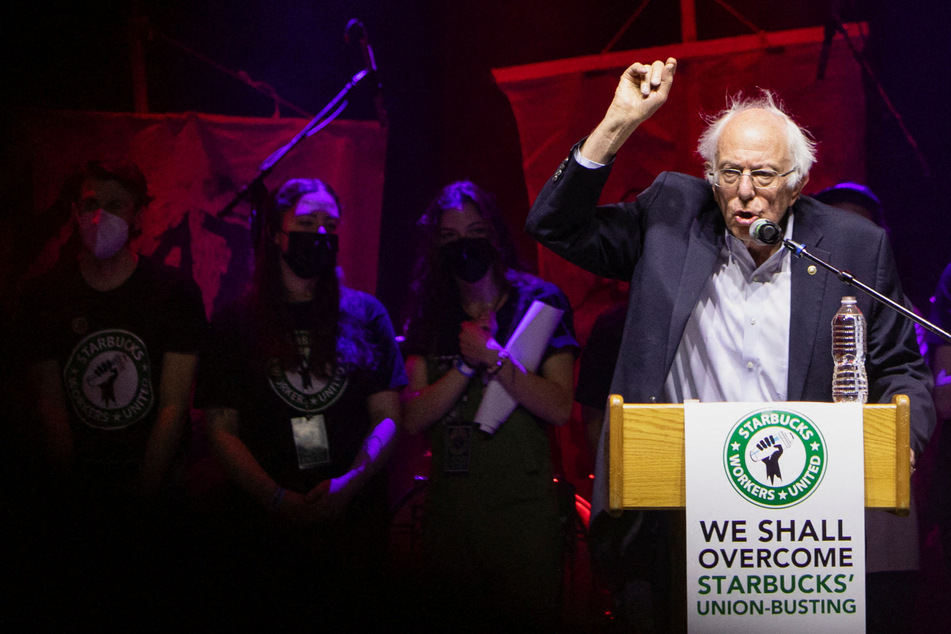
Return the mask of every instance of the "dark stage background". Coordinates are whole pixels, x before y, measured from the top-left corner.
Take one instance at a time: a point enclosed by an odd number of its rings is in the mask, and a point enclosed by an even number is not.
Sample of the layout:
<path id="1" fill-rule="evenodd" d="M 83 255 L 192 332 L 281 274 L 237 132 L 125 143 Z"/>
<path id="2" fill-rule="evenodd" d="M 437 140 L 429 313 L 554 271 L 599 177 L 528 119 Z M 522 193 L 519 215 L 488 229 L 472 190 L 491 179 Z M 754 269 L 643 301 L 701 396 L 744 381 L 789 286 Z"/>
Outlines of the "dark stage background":
<path id="1" fill-rule="evenodd" d="M 331 100 L 363 63 L 358 47 L 344 41 L 345 26 L 352 17 L 363 20 L 376 54 L 388 120 L 376 291 L 400 329 L 412 274 L 414 223 L 435 193 L 448 181 L 468 177 L 497 194 L 526 263 L 537 264 L 536 245 L 521 231 L 529 201 L 515 116 L 490 71 L 538 62 L 675 44 L 681 41 L 680 3 L 673 0 L 574 2 L 567 0 L 495 0 L 440 2 L 435 0 L 314 2 L 265 0 L 158 0 L 81 2 L 38 0 L 32 4 L 0 9 L 3 85 L 0 196 L 0 283 L 7 300 L 15 287 L 18 249 L 37 234 L 39 208 L 27 184 L 42 175 L 44 165 L 27 165 L 25 147 L 14 144 L 16 119 L 40 109 L 122 112 L 181 113 L 192 112 L 239 117 L 302 117 L 302 113 L 287 105 L 276 106 L 276 96 L 312 115 Z M 868 183 L 883 200 L 906 290 L 916 305 L 924 309 L 942 268 L 951 258 L 945 192 L 951 169 L 951 133 L 946 106 L 951 100 L 951 2 L 932 0 L 901 4 L 882 0 L 804 0 L 796 3 L 696 0 L 697 40 L 711 40 L 825 25 L 834 13 L 844 22 L 864 21 L 869 26 L 866 42 L 856 42 L 919 146 L 915 152 L 871 81 L 866 81 L 866 139 L 856 139 L 855 149 L 864 148 Z M 559 430 L 566 476 L 577 481 L 589 472 L 579 425 Z M 353 92 L 343 117 L 372 120 L 377 117 L 368 85 Z M 593 316 L 579 310 L 579 336 L 583 342 Z M 796 72 L 814 78 L 818 59 L 806 59 Z M 847 55 L 832 58 L 838 64 L 859 64 Z M 604 105 L 577 109 L 579 114 L 604 111 Z M 582 131 L 595 126 L 597 115 L 579 124 Z M 293 152 L 314 152 L 317 145 L 304 143 Z M 277 174 L 266 183 L 272 190 L 281 184 Z M 721 95 L 706 95 L 703 101 L 720 103 Z M 835 174 L 822 172 L 823 180 L 837 181 Z M 682 86 L 672 99 L 690 92 Z M 817 99 L 816 110 L 829 108 Z M 812 113 L 797 113 L 808 122 Z M 654 174 L 672 165 L 657 165 Z"/>
<path id="2" fill-rule="evenodd" d="M 244 0 L 100 2 L 39 1 L 1 10 L 5 106 L 131 112 L 134 108 L 130 34 L 137 28 L 148 34 L 143 52 L 149 112 L 195 112 L 268 118 L 275 113 L 275 101 L 185 49 L 231 71 L 244 71 L 249 80 L 269 84 L 278 96 L 314 114 L 362 64 L 357 48 L 344 44 L 344 27 L 351 17 L 364 21 L 381 70 L 389 127 L 378 282 L 379 297 L 397 318 L 410 277 L 413 254 L 406 246 L 416 218 L 439 187 L 453 179 L 470 178 L 497 193 L 526 258 L 533 262 L 536 250 L 520 230 L 529 202 L 523 179 L 517 129 L 507 101 L 495 84 L 489 69 L 600 53 L 642 3 L 615 1 L 584 3 L 556 0 L 438 2 L 434 0 L 314 2 Z M 867 181 L 883 198 L 906 288 L 916 305 L 924 305 L 951 250 L 944 192 L 949 175 L 951 132 L 947 112 L 951 88 L 951 5 L 943 0 L 897 3 L 880 0 L 834 3 L 843 20 L 866 20 L 869 26 L 867 59 L 920 147 L 927 171 L 871 85 L 867 91 Z M 716 0 L 696 0 L 698 38 L 702 40 L 821 25 L 832 15 L 832 2 L 825 0 L 780 3 L 733 0 L 734 15 Z M 611 48 L 614 52 L 680 42 L 679 2 L 652 0 Z M 17 158 L 6 145 L 0 209 L 6 227 L 28 231 L 29 202 L 18 189 Z M 357 91 L 344 118 L 374 118 L 371 98 Z M 301 116 L 284 106 L 283 116 Z"/>
<path id="3" fill-rule="evenodd" d="M 333 2 L 290 0 L 160 0 L 75 2 L 66 0 L 36 0 L 0 9 L 0 91 L 0 165 L 0 291 L 4 310 L 16 285 L 17 245 L 27 243 L 39 223 L 29 184 L 32 174 L 11 125 L 22 112 L 43 109 L 129 113 L 136 110 L 134 68 L 142 68 L 148 112 L 205 114 L 269 118 L 276 114 L 274 94 L 313 115 L 363 66 L 358 48 L 344 43 L 344 28 L 352 17 L 364 21 L 379 64 L 388 124 L 376 290 L 399 329 L 412 276 L 414 223 L 436 192 L 449 181 L 467 177 L 496 193 L 526 262 L 537 262 L 536 247 L 521 229 L 530 204 L 524 177 L 518 130 L 509 103 L 493 79 L 491 69 L 604 53 L 680 43 L 680 3 L 675 0 L 577 2 L 573 0 L 347 0 Z M 866 182 L 881 196 L 906 291 L 916 305 L 924 308 L 951 253 L 947 191 L 951 168 L 951 122 L 951 1 L 895 2 L 891 0 L 801 0 L 792 3 L 745 0 L 724 0 L 696 0 L 697 39 L 706 40 L 825 25 L 835 9 L 843 22 L 867 22 L 866 60 L 919 146 L 914 150 L 871 81 L 865 81 L 865 139 L 855 144 L 865 149 Z M 376 117 L 370 93 L 358 88 L 343 118 L 372 120 Z M 580 425 L 573 425 L 575 457 L 565 457 L 569 480 L 587 474 Z M 283 117 L 303 116 L 285 104 L 278 109 Z M 144 41 L 138 66 L 133 41 Z M 640 10 L 637 19 L 616 38 L 629 18 Z M 808 61 L 814 76 L 818 59 Z"/>

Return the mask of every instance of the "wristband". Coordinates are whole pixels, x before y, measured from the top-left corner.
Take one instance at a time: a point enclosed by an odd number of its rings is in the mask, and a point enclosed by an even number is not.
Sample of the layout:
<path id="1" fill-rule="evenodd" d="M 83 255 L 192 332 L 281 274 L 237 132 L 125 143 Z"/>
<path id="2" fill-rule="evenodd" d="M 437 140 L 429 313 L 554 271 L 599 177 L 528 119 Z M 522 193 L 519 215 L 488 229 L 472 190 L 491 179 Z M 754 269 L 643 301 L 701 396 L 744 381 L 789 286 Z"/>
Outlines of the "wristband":
<path id="1" fill-rule="evenodd" d="M 506 362 L 510 360 L 510 355 L 507 351 L 503 350 L 499 350 L 497 359 L 495 365 L 488 368 L 486 372 L 489 376 L 496 374 L 503 366 Z"/>
<path id="2" fill-rule="evenodd" d="M 454 365 L 455 369 L 461 373 L 465 377 L 470 379 L 475 376 L 476 370 L 466 364 L 464 360 L 460 357 L 455 360 Z"/>

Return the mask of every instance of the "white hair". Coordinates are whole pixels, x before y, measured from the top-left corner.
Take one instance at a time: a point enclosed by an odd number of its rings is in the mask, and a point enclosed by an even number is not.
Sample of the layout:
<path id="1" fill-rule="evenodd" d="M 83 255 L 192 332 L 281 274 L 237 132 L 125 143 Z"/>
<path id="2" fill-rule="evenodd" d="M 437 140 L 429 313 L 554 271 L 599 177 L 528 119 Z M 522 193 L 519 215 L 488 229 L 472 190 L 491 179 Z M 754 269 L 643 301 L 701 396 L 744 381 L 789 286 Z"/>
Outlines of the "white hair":
<path id="1" fill-rule="evenodd" d="M 706 178 L 712 185 L 714 180 L 713 170 L 716 166 L 718 144 L 723 130 L 728 122 L 741 113 L 749 110 L 760 109 L 780 117 L 784 124 L 788 152 L 792 163 L 791 167 L 794 171 L 786 181 L 787 188 L 794 189 L 802 179 L 807 176 L 816 159 L 815 143 L 807 131 L 795 123 L 776 99 L 771 91 L 763 89 L 759 97 L 746 99 L 741 93 L 729 99 L 729 106 L 707 121 L 707 127 L 700 137 L 698 144 L 698 152 L 704 161 L 707 171 Z"/>

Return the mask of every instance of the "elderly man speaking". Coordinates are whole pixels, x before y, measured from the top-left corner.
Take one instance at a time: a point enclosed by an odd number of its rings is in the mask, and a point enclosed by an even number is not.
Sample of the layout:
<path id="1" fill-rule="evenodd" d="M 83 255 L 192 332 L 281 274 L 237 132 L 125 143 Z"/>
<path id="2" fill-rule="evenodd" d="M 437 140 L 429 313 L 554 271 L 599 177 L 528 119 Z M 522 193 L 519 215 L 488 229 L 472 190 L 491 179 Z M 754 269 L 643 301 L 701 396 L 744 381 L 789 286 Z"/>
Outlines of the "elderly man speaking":
<path id="1" fill-rule="evenodd" d="M 599 276 L 630 281 L 631 290 L 623 337 L 611 391 L 634 403 L 680 403 L 689 398 L 704 401 L 832 401 L 831 321 L 843 296 L 855 293 L 833 275 L 794 258 L 780 245 L 762 245 L 751 239 L 750 226 L 761 217 L 780 225 L 786 236 L 809 246 L 811 252 L 865 281 L 900 304 L 903 300 L 898 274 L 885 232 L 874 224 L 801 195 L 816 157 L 814 143 L 767 92 L 755 99 L 735 99 L 707 126 L 697 148 L 706 165 L 703 178 L 665 171 L 633 202 L 598 207 L 598 199 L 616 154 L 639 126 L 667 101 L 678 63 L 672 58 L 647 64 L 636 63 L 625 70 L 606 114 L 590 136 L 574 147 L 541 192 L 527 218 L 527 232 L 556 254 Z M 862 295 L 857 302 L 867 320 L 869 402 L 889 402 L 893 394 L 908 394 L 911 402 L 911 460 L 924 449 L 935 423 L 929 373 L 920 355 L 912 323 Z M 595 510 L 604 510 L 603 486 L 596 486 Z M 604 473 L 604 458 L 599 451 L 598 473 Z"/>

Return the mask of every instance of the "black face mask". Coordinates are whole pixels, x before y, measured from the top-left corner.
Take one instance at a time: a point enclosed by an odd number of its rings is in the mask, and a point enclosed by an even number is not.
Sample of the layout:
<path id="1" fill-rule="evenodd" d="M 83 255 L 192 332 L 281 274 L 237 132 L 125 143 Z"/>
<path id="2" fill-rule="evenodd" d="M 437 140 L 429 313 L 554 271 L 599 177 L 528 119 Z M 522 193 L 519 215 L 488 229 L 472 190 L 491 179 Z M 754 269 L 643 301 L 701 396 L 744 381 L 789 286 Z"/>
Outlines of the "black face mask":
<path id="1" fill-rule="evenodd" d="M 496 250 L 488 238 L 481 237 L 479 238 L 462 238 L 448 243 L 439 248 L 441 260 L 448 271 L 456 277 L 468 283 L 474 283 L 484 277 L 496 255 Z"/>
<path id="2" fill-rule="evenodd" d="M 296 232 L 292 231 L 287 233 L 288 239 L 287 251 L 283 255 L 284 260 L 295 275 L 303 279 L 311 279 L 322 275 L 334 273 L 336 265 L 336 256 L 338 249 L 338 236 L 334 234 L 307 232 Z"/>

